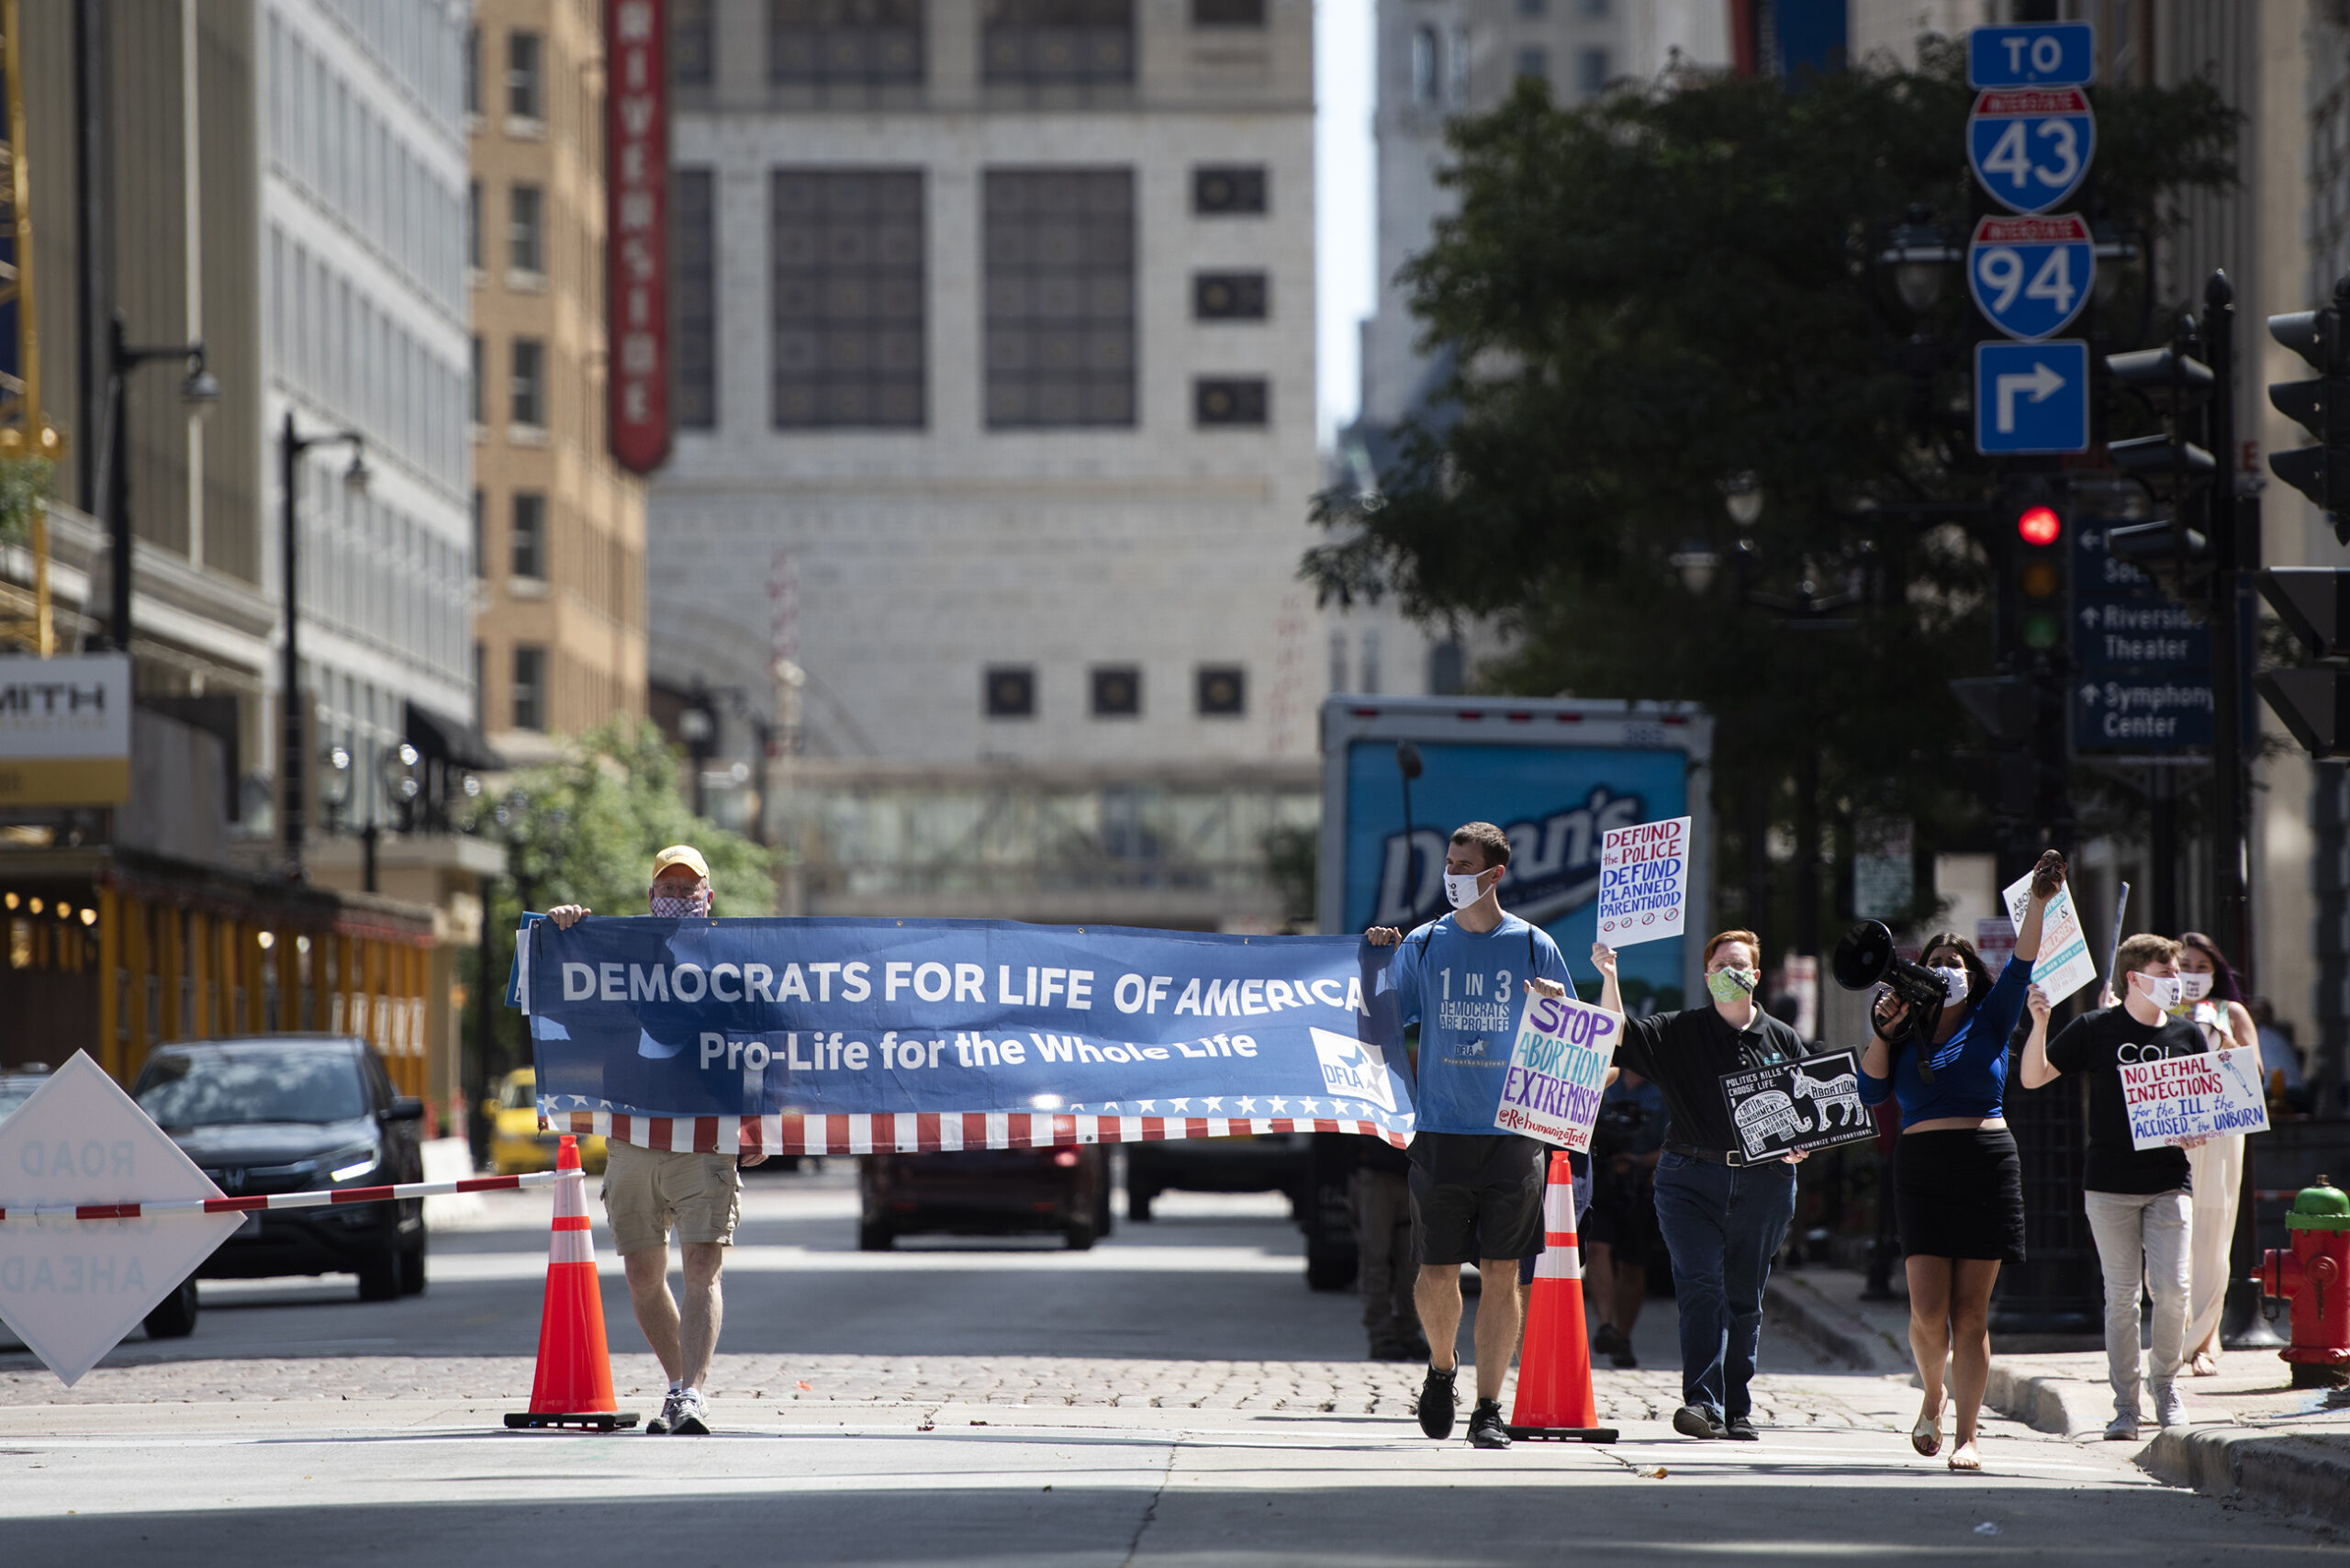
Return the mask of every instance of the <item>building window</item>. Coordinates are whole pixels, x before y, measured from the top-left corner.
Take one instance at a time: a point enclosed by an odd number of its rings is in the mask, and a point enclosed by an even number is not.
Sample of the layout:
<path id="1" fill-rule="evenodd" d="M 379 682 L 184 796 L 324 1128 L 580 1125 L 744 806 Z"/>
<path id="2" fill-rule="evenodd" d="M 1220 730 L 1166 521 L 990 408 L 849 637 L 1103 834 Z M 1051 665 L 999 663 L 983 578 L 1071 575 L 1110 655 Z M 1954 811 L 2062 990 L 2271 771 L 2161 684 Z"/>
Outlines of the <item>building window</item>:
<path id="1" fill-rule="evenodd" d="M 681 87 L 707 87 L 714 83 L 713 0 L 668 0 L 667 62 L 673 84 Z"/>
<path id="2" fill-rule="evenodd" d="M 1131 666 L 1095 666 L 1091 673 L 1091 711 L 1094 717 L 1137 717 L 1141 711 L 1141 671 Z"/>
<path id="3" fill-rule="evenodd" d="M 509 35 L 507 85 L 509 117 L 533 121 L 543 119 L 543 41 L 539 33 L 518 30 Z"/>
<path id="4" fill-rule="evenodd" d="M 464 38 L 461 62 L 463 110 L 469 115 L 478 116 L 481 111 L 480 70 L 480 32 L 478 28 L 468 28 Z M 271 22 L 275 25 L 274 15 Z"/>
<path id="5" fill-rule="evenodd" d="M 1527 47 L 1516 51 L 1516 73 L 1518 77 L 1548 82 L 1549 74 L 1548 50 L 1539 47 Z"/>
<path id="6" fill-rule="evenodd" d="M 1129 84 L 1134 78 L 1134 0 L 981 0 L 983 79 L 990 84 L 1034 86 Z"/>
<path id="7" fill-rule="evenodd" d="M 772 174 L 773 423 L 779 429 L 848 427 L 919 429 L 926 422 L 923 175 L 917 170 L 778 170 Z"/>
<path id="8" fill-rule="evenodd" d="M 1132 426 L 1136 423 L 1134 175 L 1129 169 L 987 170 L 985 176 L 986 420 L 990 429 Z"/>
<path id="9" fill-rule="evenodd" d="M 1605 17 L 1609 14 L 1611 7 L 1608 0 L 1581 0 L 1582 14 L 1587 17 Z M 2116 7 L 2117 11 L 2129 9 L 2125 7 Z"/>
<path id="10" fill-rule="evenodd" d="M 487 504 L 486 491 L 476 487 L 472 493 L 473 551 L 472 573 L 477 579 L 487 576 L 486 522 Z"/>
<path id="11" fill-rule="evenodd" d="M 1035 709 L 1035 683 L 1034 667 L 1027 666 L 990 666 L 983 675 L 983 710 L 988 718 L 1033 718 Z"/>
<path id="12" fill-rule="evenodd" d="M 473 423 L 477 426 L 485 422 L 486 355 L 484 341 L 478 334 L 471 338 L 471 369 L 469 391 L 470 416 Z"/>
<path id="13" fill-rule="evenodd" d="M 1610 58 L 1606 49 L 1587 49 L 1581 51 L 1578 61 L 1578 88 L 1584 95 L 1596 95 L 1605 90 L 1610 76 Z"/>
<path id="14" fill-rule="evenodd" d="M 1521 17 L 1537 18 L 1546 16 L 1548 9 L 1548 0 L 1516 0 L 1516 11 Z"/>
<path id="15" fill-rule="evenodd" d="M 478 272 L 482 265 L 482 197 L 480 181 L 469 181 L 467 198 L 465 240 L 467 266 Z"/>
<path id="16" fill-rule="evenodd" d="M 676 377 L 675 417 L 680 429 L 715 429 L 716 414 L 714 174 L 709 168 L 679 168 L 672 170 L 670 189 L 672 282 L 676 314 L 673 351 Z"/>
<path id="17" fill-rule="evenodd" d="M 550 576 L 545 497 L 539 493 L 517 492 L 512 498 L 511 551 L 511 574 L 514 577 L 544 581 Z"/>
<path id="18" fill-rule="evenodd" d="M 543 272 L 543 201 L 542 188 L 535 185 L 516 184 L 509 192 L 509 268 L 516 272 L 536 275 Z"/>
<path id="19" fill-rule="evenodd" d="M 1262 320 L 1268 317 L 1268 278 L 1260 272 L 1205 273 L 1195 274 L 1193 282 L 1193 308 L 1195 319 L 1205 320 Z"/>
<path id="20" fill-rule="evenodd" d="M 1261 215 L 1267 211 L 1267 172 L 1262 166 L 1203 166 L 1193 170 L 1192 204 L 1194 214 L 1207 216 L 1239 215 Z"/>
<path id="21" fill-rule="evenodd" d="M 519 338 L 512 342 L 509 420 L 514 425 L 542 428 L 545 422 L 543 392 L 544 350 L 540 341 Z"/>
<path id="22" fill-rule="evenodd" d="M 1200 378 L 1194 382 L 1194 422 L 1203 427 L 1264 427 L 1269 421 L 1269 392 L 1264 378 Z"/>
<path id="23" fill-rule="evenodd" d="M 1456 110 L 1465 108 L 1469 100 L 1472 61 L 1469 28 L 1462 25 L 1456 25 L 1449 29 L 1447 66 L 1448 70 L 1447 89 L 1449 106 Z"/>
<path id="24" fill-rule="evenodd" d="M 1465 691 L 1465 659 L 1462 645 L 1458 640 L 1449 638 L 1430 645 L 1427 655 L 1427 691 L 1432 696 L 1453 696 Z"/>
<path id="25" fill-rule="evenodd" d="M 546 651 L 541 647 L 518 644 L 514 649 L 511 702 L 512 724 L 515 729 L 539 731 L 546 727 L 545 689 Z"/>
<path id="26" fill-rule="evenodd" d="M 1433 106 L 1438 99 L 1441 78 L 1440 43 L 1438 30 L 1433 26 L 1423 26 L 1415 29 L 1412 39 L 1409 62 L 1412 102 L 1423 106 Z"/>
<path id="27" fill-rule="evenodd" d="M 1201 717 L 1237 717 L 1246 712 L 1246 680 L 1244 668 L 1232 666 L 1201 666 L 1196 672 L 1197 711 Z"/>
<path id="28" fill-rule="evenodd" d="M 1262 28 L 1265 24 L 1265 0 L 1192 0 L 1192 23 L 1196 28 L 1226 27 Z"/>
<path id="29" fill-rule="evenodd" d="M 778 84 L 919 85 L 924 77 L 923 0 L 769 0 L 769 78 Z"/>

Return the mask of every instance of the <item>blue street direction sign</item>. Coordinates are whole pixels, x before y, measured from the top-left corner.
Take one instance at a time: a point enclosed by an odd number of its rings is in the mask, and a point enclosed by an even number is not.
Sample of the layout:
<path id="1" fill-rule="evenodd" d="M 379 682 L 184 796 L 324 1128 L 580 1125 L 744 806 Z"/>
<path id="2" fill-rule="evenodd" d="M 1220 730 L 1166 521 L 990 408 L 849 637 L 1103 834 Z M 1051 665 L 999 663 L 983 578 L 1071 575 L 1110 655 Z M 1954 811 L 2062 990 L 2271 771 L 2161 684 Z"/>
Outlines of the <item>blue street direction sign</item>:
<path id="1" fill-rule="evenodd" d="M 1969 40 L 1969 86 L 1978 89 L 2038 86 L 2046 87 L 2086 85 L 2093 80 L 2095 65 L 2094 34 L 2090 23 L 2071 23 L 2003 27 L 1980 27 L 1972 30 Z"/>
<path id="2" fill-rule="evenodd" d="M 1967 120 L 1966 141 L 1969 162 L 1978 182 L 1994 199 L 2016 212 L 2040 213 L 2065 204 L 2083 184 L 2095 151 L 2095 121 L 2087 95 L 2079 87 L 1991 89 L 1980 93 Z"/>
<path id="3" fill-rule="evenodd" d="M 1977 451 L 1986 455 L 2073 454 L 2086 451 L 2088 444 L 2088 361 L 2087 342 L 2078 339 L 2039 342 L 1980 342 L 1975 347 L 1975 429 Z"/>
<path id="4" fill-rule="evenodd" d="M 2118 672 L 2101 677 L 2084 673 L 2074 678 L 2072 695 L 2073 727 L 2076 754 L 2165 756 L 2188 749 L 2209 747 L 2212 731 L 2212 692 L 2208 679 L 2181 681 L 2143 672 Z"/>
<path id="5" fill-rule="evenodd" d="M 2051 337 L 2070 324 L 2088 299 L 2095 274 L 2093 238 L 2087 223 L 2076 214 L 2043 216 L 1986 217 L 1979 221 L 1969 246 L 1967 270 L 1970 293 L 1985 319 L 2009 337 L 2028 341 Z"/>
<path id="6" fill-rule="evenodd" d="M 2101 674 L 2127 670 L 2209 682 L 2210 668 L 2210 642 L 2208 623 L 2196 621 L 2185 606 L 2159 596 L 2151 603 L 2133 597 L 2127 599 L 2084 599 L 2076 604 L 2075 648 L 2076 659 L 2084 671 Z"/>
<path id="7" fill-rule="evenodd" d="M 2211 731 L 2210 628 L 2186 606 L 2168 598 L 2134 565 L 2112 556 L 2108 546 L 2108 530 L 2137 520 L 2081 517 L 2073 531 L 2074 646 L 2076 666 L 2070 700 L 2075 755 L 2154 761 L 2181 759 L 2209 745 Z"/>

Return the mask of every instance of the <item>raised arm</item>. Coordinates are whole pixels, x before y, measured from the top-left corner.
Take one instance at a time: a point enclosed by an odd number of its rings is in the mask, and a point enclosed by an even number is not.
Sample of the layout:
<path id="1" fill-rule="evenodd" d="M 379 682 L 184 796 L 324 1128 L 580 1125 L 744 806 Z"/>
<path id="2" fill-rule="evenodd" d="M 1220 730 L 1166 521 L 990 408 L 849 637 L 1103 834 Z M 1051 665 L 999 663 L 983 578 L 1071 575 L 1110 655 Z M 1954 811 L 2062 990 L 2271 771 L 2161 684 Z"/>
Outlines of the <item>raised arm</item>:
<path id="1" fill-rule="evenodd" d="M 2019 1077 L 2026 1089 L 2038 1089 L 2055 1081 L 2061 1074 L 2049 1061 L 2047 1052 L 2051 1003 L 2041 987 L 2032 984 L 2027 991 L 2026 1006 L 2031 1019 L 2031 1025 L 2018 1065 Z"/>
<path id="2" fill-rule="evenodd" d="M 1592 948 L 1591 960 L 1602 977 L 1603 984 L 1599 1005 L 1608 1011 L 1622 1014 L 1624 1010 L 1618 980 L 1617 954 L 1611 946 L 1595 941 Z"/>

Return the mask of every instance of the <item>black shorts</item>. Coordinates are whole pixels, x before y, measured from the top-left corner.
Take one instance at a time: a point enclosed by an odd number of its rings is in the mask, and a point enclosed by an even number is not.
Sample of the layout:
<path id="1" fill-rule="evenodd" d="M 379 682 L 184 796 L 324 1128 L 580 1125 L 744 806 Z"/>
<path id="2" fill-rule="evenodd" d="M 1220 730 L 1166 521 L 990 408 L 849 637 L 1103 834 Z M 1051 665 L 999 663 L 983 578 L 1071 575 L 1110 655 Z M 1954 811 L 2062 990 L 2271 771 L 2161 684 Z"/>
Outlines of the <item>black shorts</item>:
<path id="1" fill-rule="evenodd" d="M 1655 1217 L 1653 1183 L 1645 1170 L 1621 1176 L 1611 1171 L 1598 1179 L 1592 1205 L 1581 1229 L 1584 1245 L 1600 1244 L 1609 1245 L 1614 1261 L 1642 1265 L 1661 1240 Z"/>
<path id="2" fill-rule="evenodd" d="M 1536 1140 L 1515 1134 L 1452 1134 L 1421 1132 L 1410 1147 L 1412 1168 L 1409 1179 L 1418 1260 L 1423 1264 L 1441 1265 L 1526 1258 L 1540 1253 L 1543 1246 L 1543 1204 L 1548 1166 L 1545 1147 Z"/>

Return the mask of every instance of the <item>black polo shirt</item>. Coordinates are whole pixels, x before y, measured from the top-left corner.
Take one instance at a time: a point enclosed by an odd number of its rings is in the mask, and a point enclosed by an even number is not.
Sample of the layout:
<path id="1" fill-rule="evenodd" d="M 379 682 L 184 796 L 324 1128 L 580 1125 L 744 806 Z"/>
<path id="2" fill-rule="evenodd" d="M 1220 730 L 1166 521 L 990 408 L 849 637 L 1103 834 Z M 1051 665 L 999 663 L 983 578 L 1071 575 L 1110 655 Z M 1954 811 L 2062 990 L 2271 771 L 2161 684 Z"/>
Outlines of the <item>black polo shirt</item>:
<path id="1" fill-rule="evenodd" d="M 1753 1021 L 1743 1030 L 1735 1029 L 1710 1005 L 1627 1020 L 1625 1036 L 1615 1056 L 1618 1065 L 1635 1070 L 1660 1086 L 1668 1108 L 1667 1140 L 1708 1150 L 1725 1151 L 1740 1147 L 1718 1081 L 1729 1072 L 1796 1058 L 1810 1054 L 1796 1031 L 1756 1006 Z"/>

